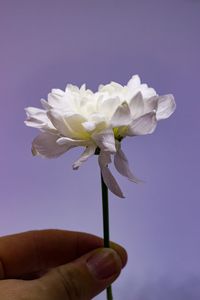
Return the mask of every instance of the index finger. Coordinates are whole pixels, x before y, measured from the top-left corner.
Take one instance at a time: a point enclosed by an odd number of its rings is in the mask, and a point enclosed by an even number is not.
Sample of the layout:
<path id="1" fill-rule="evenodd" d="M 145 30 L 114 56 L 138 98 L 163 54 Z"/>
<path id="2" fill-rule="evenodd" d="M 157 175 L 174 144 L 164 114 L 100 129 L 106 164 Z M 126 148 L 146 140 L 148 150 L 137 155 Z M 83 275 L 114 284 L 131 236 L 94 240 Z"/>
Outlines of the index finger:
<path id="1" fill-rule="evenodd" d="M 51 230 L 29 231 L 30 232 L 21 233 L 8 236 L 0 237 L 0 279 L 18 278 L 31 279 L 38 277 L 38 273 L 41 273 L 51 268 L 70 262 L 91 251 L 97 248 L 103 247 L 103 240 L 97 236 L 85 233 L 61 230 L 55 230 Z M 111 247 L 117 251 L 121 258 L 124 266 L 126 264 L 127 256 L 126 251 L 120 246 L 114 243 L 111 243 Z"/>
<path id="2" fill-rule="evenodd" d="M 0 279 L 26 277 L 27 274 L 37 273 L 56 266 L 69 262 L 94 249 L 102 246 L 103 243 L 101 238 L 85 233 L 76 232 L 60 230 L 42 230 L 40 231 L 33 231 L 6 236 L 0 238 Z"/>

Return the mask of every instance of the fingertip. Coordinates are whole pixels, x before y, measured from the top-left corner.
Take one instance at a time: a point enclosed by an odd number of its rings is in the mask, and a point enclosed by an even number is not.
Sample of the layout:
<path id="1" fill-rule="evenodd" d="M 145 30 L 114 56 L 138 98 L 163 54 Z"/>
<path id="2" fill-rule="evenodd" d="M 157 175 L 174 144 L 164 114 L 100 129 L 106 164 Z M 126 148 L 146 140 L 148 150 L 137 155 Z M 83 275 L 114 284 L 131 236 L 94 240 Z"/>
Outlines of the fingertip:
<path id="1" fill-rule="evenodd" d="M 118 254 L 121 260 L 122 264 L 122 268 L 124 268 L 127 263 L 128 259 L 128 255 L 126 250 L 125 249 L 125 248 L 118 244 L 113 242 L 110 243 L 111 248 L 115 250 Z"/>

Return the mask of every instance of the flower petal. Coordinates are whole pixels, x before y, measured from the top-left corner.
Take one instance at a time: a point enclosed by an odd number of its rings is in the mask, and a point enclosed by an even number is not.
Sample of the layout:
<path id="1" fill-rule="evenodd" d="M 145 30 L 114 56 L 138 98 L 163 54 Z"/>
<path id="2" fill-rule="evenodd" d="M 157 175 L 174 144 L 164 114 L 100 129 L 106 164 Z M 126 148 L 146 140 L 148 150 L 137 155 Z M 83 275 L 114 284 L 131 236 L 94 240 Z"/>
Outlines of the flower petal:
<path id="1" fill-rule="evenodd" d="M 142 115 L 144 111 L 144 102 L 143 97 L 141 92 L 138 92 L 135 96 L 134 95 L 130 101 L 129 105 L 131 112 L 133 118 L 136 118 Z"/>
<path id="2" fill-rule="evenodd" d="M 62 113 L 58 110 L 54 109 L 52 109 L 47 112 L 47 115 L 49 119 L 50 119 L 52 123 L 59 132 L 61 134 L 65 136 L 71 137 L 72 138 L 74 137 L 74 133 L 68 124 L 66 123 Z"/>
<path id="3" fill-rule="evenodd" d="M 145 100 L 144 103 L 144 114 L 145 114 L 156 111 L 158 106 L 158 98 L 159 98 L 157 94 L 156 96 L 150 97 L 150 98 Z"/>
<path id="4" fill-rule="evenodd" d="M 140 86 L 141 82 L 140 77 L 137 75 L 136 75 L 132 76 L 132 77 L 128 82 L 127 84 L 128 88 L 133 89 L 138 88 Z"/>
<path id="5" fill-rule="evenodd" d="M 124 153 L 120 148 L 115 154 L 114 157 L 114 163 L 117 170 L 120 174 L 126 177 L 131 181 L 137 183 L 140 181 L 139 179 L 134 176 L 129 167 L 128 161 L 127 158 Z"/>
<path id="6" fill-rule="evenodd" d="M 75 146 L 87 146 L 88 144 L 89 143 L 85 140 L 81 140 L 73 139 L 66 137 L 61 137 L 57 139 L 56 143 L 60 145 L 63 145 L 71 143 L 72 144 Z"/>
<path id="7" fill-rule="evenodd" d="M 108 128 L 98 133 L 95 133 L 92 135 L 92 139 L 96 142 L 97 146 L 103 151 L 111 153 L 115 153 L 116 152 L 115 141 L 115 140 L 112 128 Z"/>
<path id="8" fill-rule="evenodd" d="M 42 106 L 45 110 L 48 110 L 52 108 L 52 107 L 45 99 L 41 99 L 40 101 Z"/>
<path id="9" fill-rule="evenodd" d="M 58 145 L 56 142 L 58 138 L 58 135 L 56 135 L 44 132 L 39 135 L 33 140 L 32 147 L 32 151 L 33 155 L 40 155 L 44 157 L 51 158 L 57 157 L 61 155 L 67 151 L 74 146 L 70 143 L 63 145 Z"/>
<path id="10" fill-rule="evenodd" d="M 73 114 L 68 116 L 66 115 L 64 116 L 65 124 L 68 124 L 66 125 L 70 127 L 73 132 L 73 137 L 79 139 L 89 139 L 90 137 L 89 133 L 86 130 L 82 124 L 83 123 L 87 121 L 87 119 L 83 116 L 79 114 Z"/>
<path id="11" fill-rule="evenodd" d="M 127 102 L 124 102 L 119 106 L 118 107 L 113 115 L 111 120 L 110 123 L 112 127 L 117 127 L 124 126 L 128 125 L 131 121 L 132 118 L 130 110 L 128 105 Z"/>
<path id="12" fill-rule="evenodd" d="M 128 127 L 127 134 L 128 136 L 139 135 L 143 135 L 152 133 L 155 129 L 157 124 L 156 116 L 155 112 L 151 112 L 149 113 L 144 115 L 134 120 L 133 121 Z"/>
<path id="13" fill-rule="evenodd" d="M 44 131 L 48 131 L 54 133 L 58 132 L 57 131 L 56 129 L 48 118 L 45 110 L 36 108 L 34 107 L 29 107 L 25 108 L 27 119 L 24 123 L 27 125 L 27 126 L 36 128 Z"/>
<path id="14" fill-rule="evenodd" d="M 169 117 L 175 110 L 176 108 L 176 104 L 173 95 L 169 94 L 170 95 L 164 95 L 159 97 L 158 102 L 158 106 L 156 115 L 157 119 L 158 120 L 165 119 Z"/>
<path id="15" fill-rule="evenodd" d="M 90 144 L 90 145 L 86 147 L 85 151 L 81 154 L 80 158 L 75 162 L 73 164 L 73 169 L 76 170 L 91 156 L 95 153 L 96 147 L 96 145 L 92 144 Z"/>
<path id="16" fill-rule="evenodd" d="M 64 100 L 65 92 L 59 89 L 52 89 L 51 93 L 48 94 L 48 101 L 49 105 L 53 107 L 57 107 L 64 104 L 65 101 Z"/>
<path id="17" fill-rule="evenodd" d="M 120 101 L 119 97 L 116 97 L 112 98 L 107 98 L 103 102 L 101 98 L 97 103 L 97 110 L 101 112 L 101 114 L 105 115 L 108 119 L 110 119 L 116 110 L 119 105 L 120 105 Z"/>
<path id="18" fill-rule="evenodd" d="M 124 196 L 118 184 L 108 167 L 108 164 L 111 163 L 111 158 L 109 153 L 101 151 L 98 159 L 101 170 L 101 173 L 104 181 L 109 190 L 116 195 L 121 198 L 124 198 Z"/>
<path id="19" fill-rule="evenodd" d="M 89 121 L 82 123 L 82 125 L 87 132 L 93 132 L 91 131 L 95 130 L 96 126 L 95 122 Z"/>
<path id="20" fill-rule="evenodd" d="M 116 180 L 112 174 L 108 167 L 105 167 L 101 169 L 102 176 L 105 183 L 108 188 L 112 193 L 121 198 L 125 198 Z"/>

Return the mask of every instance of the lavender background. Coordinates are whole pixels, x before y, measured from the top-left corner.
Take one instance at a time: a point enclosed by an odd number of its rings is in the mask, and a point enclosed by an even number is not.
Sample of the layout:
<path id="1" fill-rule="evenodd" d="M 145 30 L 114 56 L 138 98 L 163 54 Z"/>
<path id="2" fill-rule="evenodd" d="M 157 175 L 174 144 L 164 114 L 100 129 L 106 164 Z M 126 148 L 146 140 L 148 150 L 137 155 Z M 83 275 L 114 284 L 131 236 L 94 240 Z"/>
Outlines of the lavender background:
<path id="1" fill-rule="evenodd" d="M 124 245 L 129 253 L 128 265 L 114 285 L 115 300 L 121 299 L 132 300 L 195 300 L 200 298 L 200 240 L 199 141 L 199 123 L 200 33 L 200 1 L 196 0 L 132 0 L 53 0 L 0 0 L 0 99 L 1 107 L 0 130 L 1 141 L 0 148 L 0 235 L 35 229 L 48 228 L 62 228 L 90 232 L 98 235 L 102 235 L 102 224 L 99 173 L 96 157 L 92 158 L 77 172 L 71 170 L 71 165 L 83 149 L 76 149 L 55 160 L 48 160 L 32 157 L 30 150 L 31 141 L 38 131 L 24 127 L 23 122 L 25 118 L 24 106 L 39 106 L 39 99 L 45 97 L 52 87 L 65 89 L 66 82 L 79 85 L 85 82 L 89 87 L 96 89 L 99 84 L 113 80 L 125 84 L 132 75 L 138 73 L 143 81 L 154 87 L 159 94 L 174 93 L 177 104 L 176 113 L 168 120 L 160 122 L 155 134 L 134 139 L 128 138 L 123 142 L 123 148 L 129 158 L 131 167 L 139 177 L 145 180 L 145 184 L 135 185 L 116 175 L 126 196 L 124 201 L 110 194 L 110 206 L 111 236 L 113 240 Z M 105 299 L 105 295 L 101 294 L 96 299 Z"/>

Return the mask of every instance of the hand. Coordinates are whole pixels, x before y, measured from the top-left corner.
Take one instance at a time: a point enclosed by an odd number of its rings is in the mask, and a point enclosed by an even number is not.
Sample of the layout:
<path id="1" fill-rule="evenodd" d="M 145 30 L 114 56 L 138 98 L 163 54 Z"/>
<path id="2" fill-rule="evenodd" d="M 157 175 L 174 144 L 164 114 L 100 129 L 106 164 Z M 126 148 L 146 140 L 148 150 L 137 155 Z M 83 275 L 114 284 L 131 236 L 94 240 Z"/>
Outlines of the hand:
<path id="1" fill-rule="evenodd" d="M 117 244 L 111 243 L 112 249 L 102 248 L 103 244 L 102 239 L 92 235 L 83 233 L 59 230 L 44 230 L 40 231 L 34 231 L 7 236 L 0 238 L 0 299 L 7 300 L 88 300 L 94 297 L 112 283 L 118 276 L 121 270 L 126 265 L 127 257 L 125 250 Z"/>

